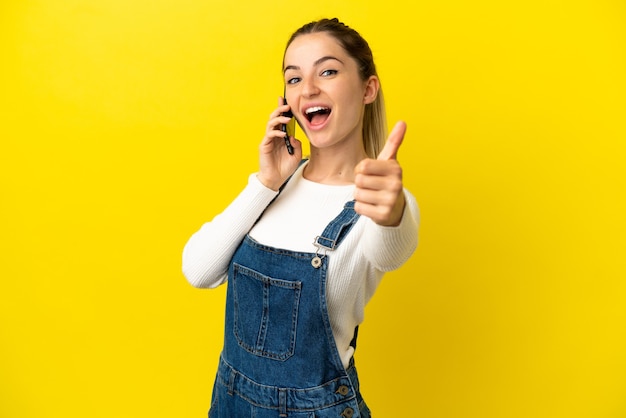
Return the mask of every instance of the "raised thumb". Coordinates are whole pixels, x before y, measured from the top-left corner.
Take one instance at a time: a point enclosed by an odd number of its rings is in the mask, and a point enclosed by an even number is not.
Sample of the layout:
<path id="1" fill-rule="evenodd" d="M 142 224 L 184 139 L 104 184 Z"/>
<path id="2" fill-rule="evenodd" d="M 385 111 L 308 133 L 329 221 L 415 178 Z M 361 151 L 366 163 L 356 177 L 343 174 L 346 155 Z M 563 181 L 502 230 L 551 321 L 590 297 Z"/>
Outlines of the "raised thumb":
<path id="1" fill-rule="evenodd" d="M 378 156 L 376 160 L 386 160 L 397 159 L 397 153 L 399 148 L 403 141 L 406 132 L 407 126 L 405 122 L 399 120 L 396 124 L 389 135 L 383 149 Z"/>

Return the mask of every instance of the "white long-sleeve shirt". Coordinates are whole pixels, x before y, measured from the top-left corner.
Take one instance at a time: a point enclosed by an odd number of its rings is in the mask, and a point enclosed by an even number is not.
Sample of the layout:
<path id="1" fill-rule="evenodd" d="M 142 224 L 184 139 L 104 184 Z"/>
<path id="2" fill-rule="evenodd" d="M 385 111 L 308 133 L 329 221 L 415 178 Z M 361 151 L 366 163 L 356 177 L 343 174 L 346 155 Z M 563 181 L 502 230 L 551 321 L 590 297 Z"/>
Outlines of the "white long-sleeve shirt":
<path id="1" fill-rule="evenodd" d="M 191 285 L 201 288 L 213 288 L 225 283 L 230 260 L 246 233 L 261 244 L 294 251 L 314 253 L 317 249 L 313 244 L 314 239 L 321 234 L 327 224 L 341 212 L 345 203 L 353 199 L 354 185 L 328 185 L 312 182 L 302 176 L 305 163 L 298 168 L 287 185 L 271 206 L 267 207 L 276 196 L 277 192 L 265 187 L 254 174 L 250 175 L 247 185 L 229 206 L 211 221 L 203 225 L 188 241 L 183 251 L 183 273 Z M 328 253 L 329 261 L 327 284 L 327 298 L 328 312 L 334 336 L 343 364 L 347 367 L 354 350 L 350 345 L 356 327 L 364 320 L 364 307 L 374 293 L 384 273 L 399 268 L 411 255 L 417 247 L 419 212 L 415 198 L 405 189 L 406 206 L 400 225 L 393 227 L 380 226 L 362 215 L 340 245 L 333 251 Z"/>

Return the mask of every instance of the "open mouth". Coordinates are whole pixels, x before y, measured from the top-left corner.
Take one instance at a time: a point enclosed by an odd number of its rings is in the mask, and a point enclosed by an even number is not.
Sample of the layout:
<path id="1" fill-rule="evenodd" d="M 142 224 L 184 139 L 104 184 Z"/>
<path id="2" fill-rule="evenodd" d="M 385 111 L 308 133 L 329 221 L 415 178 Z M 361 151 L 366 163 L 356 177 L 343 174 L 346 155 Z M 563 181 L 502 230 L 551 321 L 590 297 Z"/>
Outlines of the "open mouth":
<path id="1" fill-rule="evenodd" d="M 331 112 L 331 108 L 316 106 L 305 110 L 305 116 L 309 122 L 313 125 L 318 125 L 324 123 L 328 118 Z"/>

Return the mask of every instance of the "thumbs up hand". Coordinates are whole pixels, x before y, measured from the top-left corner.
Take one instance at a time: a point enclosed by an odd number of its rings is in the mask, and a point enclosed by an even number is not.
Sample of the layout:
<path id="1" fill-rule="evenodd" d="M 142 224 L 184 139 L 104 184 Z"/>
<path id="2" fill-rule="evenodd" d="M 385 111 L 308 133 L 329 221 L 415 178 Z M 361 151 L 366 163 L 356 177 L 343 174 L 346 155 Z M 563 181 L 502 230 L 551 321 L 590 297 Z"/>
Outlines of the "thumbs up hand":
<path id="1" fill-rule="evenodd" d="M 355 168 L 355 211 L 360 214 L 369 217 L 376 223 L 383 226 L 399 226 L 404 210 L 405 202 L 402 179 L 402 169 L 397 160 L 397 152 L 403 140 L 407 128 L 405 122 L 398 122 L 391 132 L 383 149 L 376 160 L 368 158 L 359 162 Z"/>

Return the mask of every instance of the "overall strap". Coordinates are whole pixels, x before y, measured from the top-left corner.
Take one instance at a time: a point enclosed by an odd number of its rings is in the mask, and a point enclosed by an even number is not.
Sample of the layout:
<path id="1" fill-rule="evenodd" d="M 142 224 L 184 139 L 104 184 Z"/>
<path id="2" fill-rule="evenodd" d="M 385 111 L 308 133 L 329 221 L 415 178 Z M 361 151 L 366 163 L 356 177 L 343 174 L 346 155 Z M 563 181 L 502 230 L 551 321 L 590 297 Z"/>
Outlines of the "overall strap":
<path id="1" fill-rule="evenodd" d="M 355 201 L 353 200 L 346 203 L 341 213 L 327 225 L 321 235 L 316 237 L 313 244 L 320 249 L 332 251 L 338 246 L 358 219 L 360 215 L 354 211 L 354 207 Z"/>
<path id="2" fill-rule="evenodd" d="M 316 237 L 313 243 L 318 249 L 318 254 L 322 249 L 324 252 L 329 251 L 333 251 L 342 241 L 347 235 L 360 216 L 354 210 L 355 200 L 346 202 L 344 208 L 337 217 L 328 224 L 321 235 Z M 356 349 L 358 332 L 358 326 L 356 326 L 353 338 L 349 345 Z M 314 260 L 313 265 L 317 265 Z M 320 258 L 316 256 L 315 258 Z"/>

